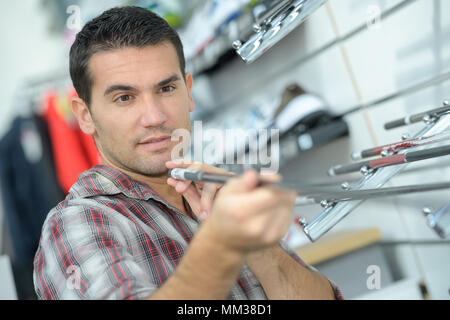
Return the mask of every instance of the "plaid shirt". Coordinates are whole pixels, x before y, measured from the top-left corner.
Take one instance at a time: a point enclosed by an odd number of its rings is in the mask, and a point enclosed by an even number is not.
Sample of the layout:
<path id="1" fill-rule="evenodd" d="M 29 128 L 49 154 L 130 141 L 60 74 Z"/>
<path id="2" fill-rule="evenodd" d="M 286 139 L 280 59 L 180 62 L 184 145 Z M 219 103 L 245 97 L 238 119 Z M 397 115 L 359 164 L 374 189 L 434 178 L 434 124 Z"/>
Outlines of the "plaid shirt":
<path id="1" fill-rule="evenodd" d="M 108 166 L 98 165 L 80 175 L 78 180 L 72 187 L 67 198 L 50 211 L 43 226 L 40 243 L 34 261 L 34 279 L 35 289 L 39 299 L 143 299 L 148 297 L 164 283 L 179 263 L 200 223 L 185 200 L 187 216 L 164 200 L 148 186 L 132 179 L 124 174 Z M 248 267 L 244 265 L 228 299 L 267 299 L 262 286 Z M 283 241 L 280 246 L 304 266 L 300 258 Z M 331 282 L 337 299 L 341 298 L 338 288 Z"/>

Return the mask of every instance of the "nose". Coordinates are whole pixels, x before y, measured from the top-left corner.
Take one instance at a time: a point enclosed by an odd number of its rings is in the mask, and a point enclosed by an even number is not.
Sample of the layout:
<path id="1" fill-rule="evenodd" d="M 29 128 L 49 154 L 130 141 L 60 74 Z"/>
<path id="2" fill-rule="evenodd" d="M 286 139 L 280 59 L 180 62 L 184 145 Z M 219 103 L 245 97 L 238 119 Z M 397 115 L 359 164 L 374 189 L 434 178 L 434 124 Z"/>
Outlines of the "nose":
<path id="1" fill-rule="evenodd" d="M 143 99 L 142 109 L 140 117 L 140 125 L 144 127 L 155 127 L 163 125 L 167 120 L 167 118 L 163 111 L 163 109 L 155 99 L 149 97 Z"/>

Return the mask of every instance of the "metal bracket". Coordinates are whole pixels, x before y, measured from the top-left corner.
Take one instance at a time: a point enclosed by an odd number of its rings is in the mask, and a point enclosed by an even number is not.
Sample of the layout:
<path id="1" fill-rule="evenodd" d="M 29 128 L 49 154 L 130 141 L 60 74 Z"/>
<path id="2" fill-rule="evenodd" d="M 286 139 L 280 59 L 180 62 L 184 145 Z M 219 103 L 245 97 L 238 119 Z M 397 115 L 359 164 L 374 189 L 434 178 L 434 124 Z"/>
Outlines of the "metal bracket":
<path id="1" fill-rule="evenodd" d="M 443 239 L 450 237 L 450 203 L 434 213 L 427 207 L 423 208 L 423 212 L 426 216 L 428 226 L 431 228 Z"/>
<path id="2" fill-rule="evenodd" d="M 327 208 L 309 223 L 304 224 L 304 232 L 312 242 L 316 241 L 331 229 L 358 206 L 364 201 L 359 199 L 359 201 L 339 202 Z M 399 165 L 381 168 L 380 168 L 373 172 L 369 173 L 356 183 L 348 190 L 362 190 L 367 189 L 380 188 L 392 178 L 406 167 L 409 164 L 403 164 Z M 424 136 L 428 136 L 440 133 L 450 127 L 450 114 L 444 114 L 435 122 L 427 124 L 425 128 L 420 131 L 414 138 L 419 138 Z M 408 150 L 403 150 L 398 153 L 404 153 Z"/>
<path id="3" fill-rule="evenodd" d="M 233 42 L 233 47 L 241 58 L 248 64 L 253 62 L 269 49 L 272 47 L 303 22 L 314 12 L 328 0 L 297 0 L 295 1 L 284 1 L 280 7 L 275 10 L 268 16 L 264 15 L 264 20 L 260 23 L 256 23 L 253 27 L 254 35 L 249 40 L 244 43 L 237 41 Z"/>

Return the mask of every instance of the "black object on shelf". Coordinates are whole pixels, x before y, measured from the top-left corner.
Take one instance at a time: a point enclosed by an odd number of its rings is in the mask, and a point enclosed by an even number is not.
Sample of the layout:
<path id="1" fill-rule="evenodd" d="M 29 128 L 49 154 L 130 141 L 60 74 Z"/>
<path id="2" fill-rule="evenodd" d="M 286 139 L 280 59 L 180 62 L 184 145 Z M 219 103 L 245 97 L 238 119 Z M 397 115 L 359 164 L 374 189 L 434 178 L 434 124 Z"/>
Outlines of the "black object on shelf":
<path id="1" fill-rule="evenodd" d="M 296 127 L 292 130 L 280 137 L 280 163 L 284 163 L 304 152 L 327 144 L 338 139 L 349 135 L 349 129 L 347 123 L 340 117 L 334 117 L 327 115 L 317 119 L 314 127 L 306 128 L 301 124 Z"/>

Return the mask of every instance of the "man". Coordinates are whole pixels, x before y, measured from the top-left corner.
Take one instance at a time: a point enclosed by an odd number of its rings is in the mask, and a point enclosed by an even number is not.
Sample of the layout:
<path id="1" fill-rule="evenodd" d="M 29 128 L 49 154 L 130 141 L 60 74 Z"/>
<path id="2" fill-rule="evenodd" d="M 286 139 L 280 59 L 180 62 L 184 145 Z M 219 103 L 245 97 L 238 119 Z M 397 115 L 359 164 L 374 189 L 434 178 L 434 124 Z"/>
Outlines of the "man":
<path id="1" fill-rule="evenodd" d="M 177 141 L 171 141 L 171 133 L 176 129 L 190 129 L 189 113 L 195 109 L 191 94 L 193 77 L 184 71 L 185 65 L 182 45 L 176 32 L 161 18 L 147 10 L 135 7 L 113 8 L 87 24 L 77 36 L 70 53 L 70 70 L 74 86 L 79 96 L 72 101 L 72 109 L 84 133 L 93 136 L 102 159 L 102 165 L 96 166 L 80 175 L 66 199 L 50 212 L 43 227 L 40 245 L 34 261 L 34 278 L 37 295 L 42 299 L 329 299 L 339 297 L 339 292 L 327 279 L 306 265 L 280 240 L 289 228 L 296 193 L 258 187 L 258 173 L 251 171 L 221 187 L 211 184 L 192 184 L 168 178 L 168 168 L 184 167 L 215 171 L 219 169 L 200 164 L 184 164 L 171 160 L 171 152 Z"/>

